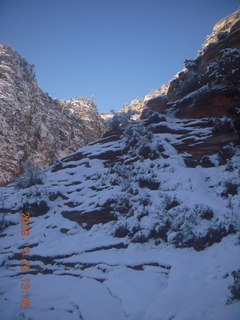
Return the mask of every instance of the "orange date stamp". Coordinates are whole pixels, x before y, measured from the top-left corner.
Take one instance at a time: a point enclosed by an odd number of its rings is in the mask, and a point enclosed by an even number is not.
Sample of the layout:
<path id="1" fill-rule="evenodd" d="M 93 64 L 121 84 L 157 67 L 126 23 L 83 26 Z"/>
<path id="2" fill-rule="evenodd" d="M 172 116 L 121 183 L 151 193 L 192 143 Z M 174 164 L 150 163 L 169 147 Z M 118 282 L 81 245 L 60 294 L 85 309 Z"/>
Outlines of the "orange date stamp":
<path id="1" fill-rule="evenodd" d="M 19 248 L 21 255 L 22 253 L 22 258 L 20 261 L 20 268 L 22 272 L 29 272 L 30 270 L 30 262 L 27 258 L 27 256 L 30 252 L 30 246 L 27 240 L 25 240 L 30 234 L 30 213 L 27 213 L 21 212 L 21 232 L 22 240 L 25 242 Z M 21 282 L 22 295 L 20 304 L 23 308 L 30 307 L 29 288 L 30 290 L 30 279 L 22 279 Z"/>

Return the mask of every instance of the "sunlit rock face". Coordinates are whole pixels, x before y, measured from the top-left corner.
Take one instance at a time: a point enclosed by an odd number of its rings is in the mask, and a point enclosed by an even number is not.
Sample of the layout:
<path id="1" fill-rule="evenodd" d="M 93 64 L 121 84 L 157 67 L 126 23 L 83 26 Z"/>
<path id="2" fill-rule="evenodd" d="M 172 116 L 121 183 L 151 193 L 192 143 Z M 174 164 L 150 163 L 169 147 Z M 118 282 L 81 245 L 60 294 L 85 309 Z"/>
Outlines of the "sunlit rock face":
<path id="1" fill-rule="evenodd" d="M 65 101 L 54 99 L 40 89 L 37 83 L 33 69 L 33 65 L 30 64 L 8 45 L 0 45 L 0 142 L 1 148 L 0 153 L 1 157 L 0 170 L 0 185 L 4 185 L 20 174 L 22 162 L 30 159 L 34 165 L 45 168 L 52 164 L 55 160 L 77 150 L 80 147 L 100 137 L 105 130 L 105 127 L 102 120 L 99 116 L 95 105 L 93 101 L 84 97 L 79 97 Z"/>
<path id="2" fill-rule="evenodd" d="M 202 47 L 202 49 L 199 53 L 199 56 L 202 58 L 199 64 L 199 70 L 204 70 L 208 64 L 216 59 L 216 57 L 223 48 L 236 48 L 240 49 L 240 10 L 237 10 L 236 12 L 224 18 L 216 23 L 211 34 L 207 38 Z"/>
<path id="3" fill-rule="evenodd" d="M 132 110 L 137 112 L 139 113 L 135 115 L 135 119 L 144 118 L 143 114 L 145 114 L 145 107 L 148 105 L 149 101 L 157 97 L 162 96 L 164 97 L 166 94 L 168 90 L 169 84 L 167 85 L 165 84 L 160 87 L 154 90 L 142 98 L 140 99 L 136 99 L 132 100 L 129 104 L 126 105 L 121 108 L 120 112 L 128 112 L 128 110 Z M 157 111 L 161 112 L 158 110 L 157 110 Z"/>

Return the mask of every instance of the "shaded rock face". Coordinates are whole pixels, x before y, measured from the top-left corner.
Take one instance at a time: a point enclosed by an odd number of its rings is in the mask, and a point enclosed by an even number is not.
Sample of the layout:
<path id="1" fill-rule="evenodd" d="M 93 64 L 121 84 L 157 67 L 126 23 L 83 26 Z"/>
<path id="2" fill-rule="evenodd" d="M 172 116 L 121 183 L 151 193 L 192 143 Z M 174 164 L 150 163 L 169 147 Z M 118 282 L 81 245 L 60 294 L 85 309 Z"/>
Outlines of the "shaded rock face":
<path id="1" fill-rule="evenodd" d="M 182 101 L 178 102 L 174 105 L 177 110 L 176 115 L 181 118 L 184 114 L 184 118 L 196 118 L 213 117 L 217 117 L 230 116 L 232 112 L 240 103 L 240 92 L 235 88 L 227 88 L 223 89 L 215 88 L 210 91 L 206 92 L 206 94 L 200 95 L 195 102 L 193 97 L 186 98 Z"/>
<path id="2" fill-rule="evenodd" d="M 87 212 L 82 212 L 77 210 L 63 211 L 61 213 L 63 217 L 72 221 L 74 221 L 80 224 L 80 225 L 84 224 L 86 229 L 88 230 L 90 229 L 96 224 L 102 223 L 103 224 L 107 223 L 111 221 L 115 221 L 118 219 L 112 214 L 111 213 L 111 205 L 114 201 L 109 201 L 96 210 L 94 210 Z"/>
<path id="3" fill-rule="evenodd" d="M 162 113 L 166 113 L 167 109 L 169 108 L 168 104 L 168 100 L 166 95 L 162 95 L 155 98 L 151 99 L 147 102 L 147 108 L 145 108 L 142 112 L 141 117 L 142 119 L 146 118 L 146 115 L 148 111 L 148 109 L 150 109 L 157 112 Z"/>
<path id="4" fill-rule="evenodd" d="M 84 97 L 80 97 L 63 101 L 57 99 L 53 99 L 38 87 L 33 70 L 33 65 L 31 65 L 15 51 L 10 47 L 6 45 L 0 45 L 0 143 L 1 147 L 0 154 L 1 159 L 0 168 L 0 185 L 5 185 L 21 173 L 21 164 L 29 158 L 33 165 L 37 165 L 41 168 L 45 168 L 52 164 L 55 160 L 77 150 L 77 149 L 91 141 L 98 139 L 105 130 L 105 127 L 102 120 L 98 114 L 96 107 L 93 101 Z"/>

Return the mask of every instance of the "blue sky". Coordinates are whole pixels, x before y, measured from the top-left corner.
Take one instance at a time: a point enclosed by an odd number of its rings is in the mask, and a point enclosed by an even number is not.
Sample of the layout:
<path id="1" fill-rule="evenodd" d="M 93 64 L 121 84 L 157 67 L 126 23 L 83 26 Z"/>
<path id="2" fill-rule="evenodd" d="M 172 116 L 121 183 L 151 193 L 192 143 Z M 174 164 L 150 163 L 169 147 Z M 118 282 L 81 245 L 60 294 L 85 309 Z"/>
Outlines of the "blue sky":
<path id="1" fill-rule="evenodd" d="M 170 80 L 184 66 L 183 61 L 195 57 L 207 35 L 211 33 L 214 24 L 219 20 L 235 11 L 239 5 L 239 0 L 229 0 L 151 0 L 145 1 L 137 0 L 21 0 L 0 0 L 0 42 L 10 45 L 31 63 L 34 63 L 38 82 L 41 88 L 53 97 L 64 99 L 83 95 L 89 97 L 94 95 L 94 100 L 100 112 L 106 112 L 112 109 L 118 110 L 121 106 L 128 103 L 133 99 L 142 97 Z"/>

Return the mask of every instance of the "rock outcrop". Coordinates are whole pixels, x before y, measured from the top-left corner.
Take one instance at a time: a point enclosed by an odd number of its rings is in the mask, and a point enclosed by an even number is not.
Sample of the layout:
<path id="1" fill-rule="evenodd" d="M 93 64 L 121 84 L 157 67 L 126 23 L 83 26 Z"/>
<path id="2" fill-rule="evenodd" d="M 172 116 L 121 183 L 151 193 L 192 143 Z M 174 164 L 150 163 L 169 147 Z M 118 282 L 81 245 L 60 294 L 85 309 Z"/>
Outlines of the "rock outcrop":
<path id="1" fill-rule="evenodd" d="M 198 57 L 201 57 L 199 65 L 199 70 L 203 71 L 209 63 L 215 60 L 220 51 L 224 48 L 236 48 L 240 49 L 240 42 L 239 38 L 240 34 L 240 10 L 237 10 L 236 12 L 224 18 L 215 24 L 213 31 L 207 38 L 202 47 L 202 49 L 199 53 Z"/>
<path id="2" fill-rule="evenodd" d="M 33 165 L 37 165 L 41 168 L 45 168 L 52 164 L 55 160 L 75 151 L 82 146 L 100 137 L 105 130 L 104 122 L 99 116 L 95 105 L 93 101 L 84 97 L 79 97 L 65 101 L 51 98 L 48 94 L 43 92 L 38 85 L 33 70 L 33 65 L 30 64 L 15 51 L 10 47 L 6 45 L 0 45 L 0 143 L 1 147 L 0 154 L 1 159 L 0 168 L 0 185 L 6 184 L 21 173 L 21 164 L 29 158 Z"/>
<path id="3" fill-rule="evenodd" d="M 129 104 L 126 105 L 121 108 L 120 112 L 127 112 L 130 110 L 136 111 L 140 114 L 134 118 L 140 118 L 144 108 L 145 108 L 149 100 L 156 98 L 154 97 L 158 97 L 161 95 L 165 95 L 168 89 L 168 85 L 164 85 L 166 84 L 163 85 L 157 89 L 151 92 L 142 98 L 140 99 L 136 99 L 132 100 Z"/>
<path id="4" fill-rule="evenodd" d="M 238 108 L 240 104 L 240 9 L 234 13 L 218 22 L 215 26 L 211 35 L 206 40 L 195 60 L 185 60 L 186 68 L 179 72 L 175 78 L 169 82 L 165 93 L 147 101 L 146 106 L 151 109 L 163 113 L 174 112 L 178 117 L 187 118 L 194 118 L 232 116 L 238 124 L 240 122 Z M 143 111 L 142 119 L 145 116 Z"/>
<path id="5" fill-rule="evenodd" d="M 240 66 L 240 10 L 237 10 L 235 13 L 221 20 L 214 26 L 213 31 L 207 38 L 197 56 L 195 60 L 185 60 L 186 67 L 175 76 L 172 80 L 140 99 L 135 99 L 121 109 L 123 113 L 130 109 L 135 110 L 140 112 L 140 118 L 144 119 L 149 108 L 150 109 L 162 113 L 167 113 L 173 111 L 179 118 L 198 118 L 216 116 L 233 116 L 236 121 L 240 121 L 236 115 L 238 112 L 237 108 L 240 104 L 239 74 Z"/>

